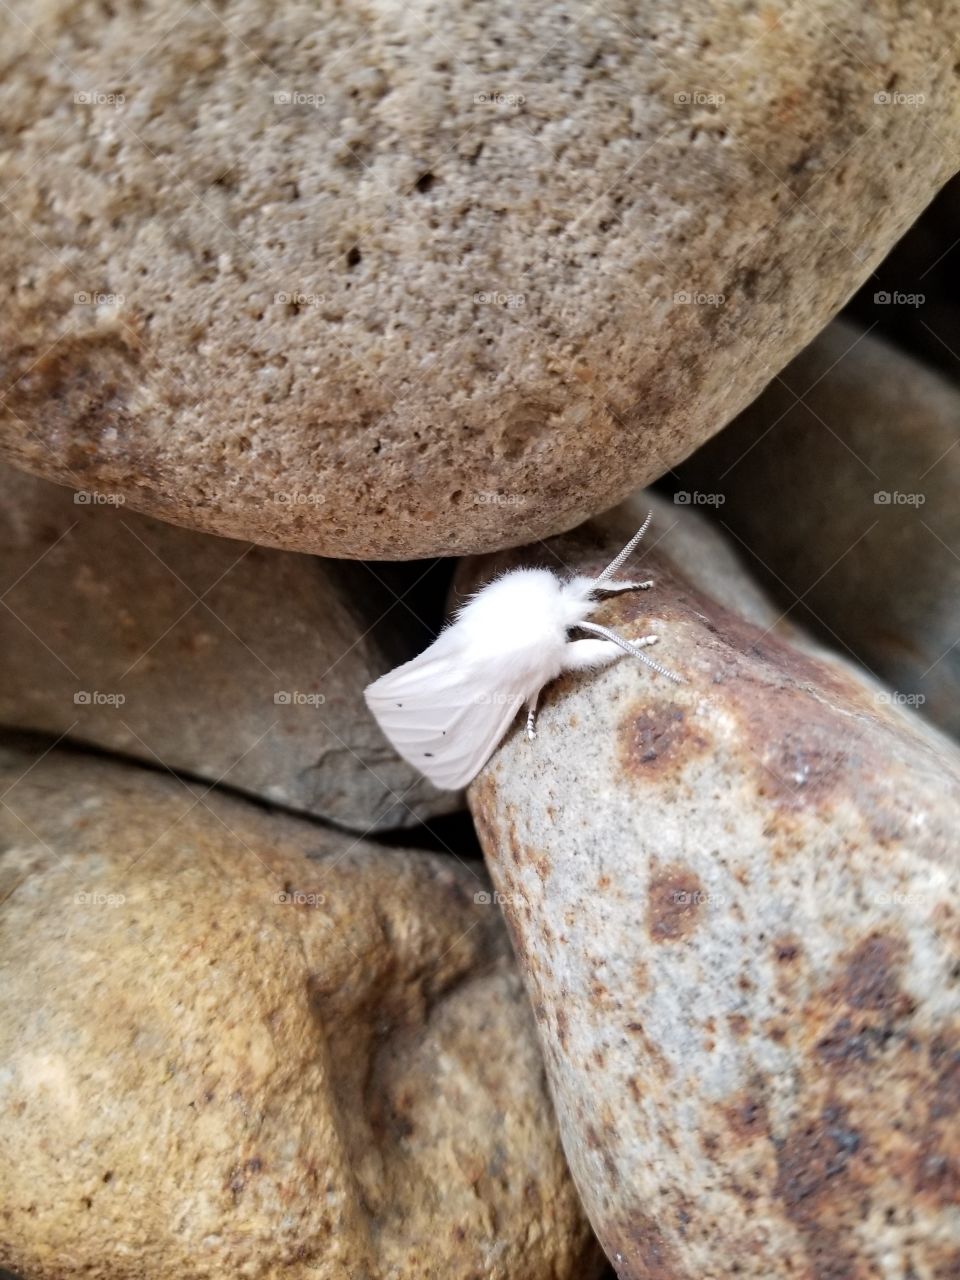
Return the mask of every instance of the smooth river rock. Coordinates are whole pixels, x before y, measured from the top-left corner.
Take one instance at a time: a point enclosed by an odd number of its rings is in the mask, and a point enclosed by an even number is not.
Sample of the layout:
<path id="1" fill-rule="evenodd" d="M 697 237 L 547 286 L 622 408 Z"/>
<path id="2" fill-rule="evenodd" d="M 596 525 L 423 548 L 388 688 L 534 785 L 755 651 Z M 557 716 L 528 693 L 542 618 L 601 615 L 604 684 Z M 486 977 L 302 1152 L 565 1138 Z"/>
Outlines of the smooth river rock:
<path id="1" fill-rule="evenodd" d="M 78 494 L 0 465 L 0 641 L 5 677 L 0 683 L 0 723 L 81 741 L 239 789 L 361 832 L 400 827 L 452 810 L 459 797 L 438 792 L 389 748 L 366 711 L 361 692 L 367 683 L 429 642 L 430 635 L 377 569 L 332 562 L 194 533 L 134 514 L 91 491 Z"/>
<path id="2" fill-rule="evenodd" d="M 946 1280 L 960 1269 L 960 850 L 960 755 L 949 739 L 891 702 L 884 689 L 791 631 L 751 585 L 720 537 L 694 514 L 657 500 L 655 532 L 638 572 L 655 578 L 655 589 L 612 598 L 596 616 L 625 635 L 660 634 L 655 657 L 686 677 L 678 688 L 626 657 L 603 672 L 560 680 L 547 694 L 532 744 L 518 726 L 467 792 L 535 1009 L 567 1156 L 594 1228 L 624 1280 L 774 1280 L 875 1280 L 882 1276 Z M 522 559 L 596 572 L 620 545 L 649 501 L 641 494 L 632 508 L 532 552 L 486 559 L 482 573 Z"/>
<path id="3" fill-rule="evenodd" d="M 7 284 L 0 316 L 0 436 L 4 450 L 26 468 L 75 487 L 122 494 L 133 508 L 205 531 L 328 556 L 404 558 L 513 546 L 575 525 L 667 470 L 735 415 L 821 329 L 957 168 L 960 102 L 948 39 L 960 22 L 958 0 L 903 7 L 899 0 L 805 2 L 609 0 L 602 5 L 515 3 L 341 5 L 337 0 L 229 0 L 172 11 L 164 0 L 118 0 L 108 8 L 75 0 L 12 0 L 0 7 L 0 276 Z"/>
<path id="4" fill-rule="evenodd" d="M 858 659 L 892 686 L 894 698 L 917 709 L 956 736 L 960 730 L 960 390 L 942 376 L 873 335 L 837 321 L 797 358 L 745 413 L 681 469 L 675 484 L 682 496 L 704 500 L 733 535 L 747 562 L 791 614 Z"/>
<path id="5" fill-rule="evenodd" d="M 0 815 L 0 1262 L 32 1280 L 218 1280 L 233 1275 L 265 1280 L 474 1280 L 579 1280 L 597 1275 L 600 1260 L 563 1161 L 528 1003 L 482 868 L 450 857 L 372 846 L 146 770 L 57 752 L 42 756 L 4 748 L 0 761 L 4 799 Z"/>

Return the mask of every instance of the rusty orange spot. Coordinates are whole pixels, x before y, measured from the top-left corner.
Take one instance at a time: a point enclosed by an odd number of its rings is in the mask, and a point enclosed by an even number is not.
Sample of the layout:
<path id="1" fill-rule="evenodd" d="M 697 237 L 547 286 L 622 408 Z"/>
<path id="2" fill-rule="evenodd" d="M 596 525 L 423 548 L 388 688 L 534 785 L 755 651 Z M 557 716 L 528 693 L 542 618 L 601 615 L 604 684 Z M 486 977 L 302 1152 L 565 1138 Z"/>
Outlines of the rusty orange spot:
<path id="1" fill-rule="evenodd" d="M 656 942 L 673 942 L 687 937 L 697 925 L 704 896 L 699 878 L 688 868 L 674 864 L 656 870 L 652 876 L 648 890 L 647 911 L 647 927 L 650 938 Z"/>

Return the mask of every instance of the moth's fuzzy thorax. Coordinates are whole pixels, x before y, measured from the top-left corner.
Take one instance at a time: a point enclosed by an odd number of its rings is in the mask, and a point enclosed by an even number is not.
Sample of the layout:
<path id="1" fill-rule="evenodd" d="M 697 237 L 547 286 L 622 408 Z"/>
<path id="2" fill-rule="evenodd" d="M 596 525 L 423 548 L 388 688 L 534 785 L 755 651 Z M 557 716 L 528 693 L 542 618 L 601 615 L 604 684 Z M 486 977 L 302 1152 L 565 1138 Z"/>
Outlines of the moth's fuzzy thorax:
<path id="1" fill-rule="evenodd" d="M 595 606 L 594 579 L 578 575 L 565 581 L 549 569 L 518 569 L 505 572 L 481 588 L 457 613 L 457 622 L 466 624 L 479 632 L 508 626 L 511 632 L 529 635 L 550 635 L 559 639 L 588 616 Z"/>
<path id="2" fill-rule="evenodd" d="M 565 595 L 562 581 L 549 569 L 517 569 L 505 573 L 487 584 L 464 605 L 457 615 L 457 626 L 476 636 L 482 636 L 488 640 L 499 639 L 506 647 L 510 647 L 512 638 L 524 638 L 525 642 L 561 643 L 571 622 L 570 599 Z"/>

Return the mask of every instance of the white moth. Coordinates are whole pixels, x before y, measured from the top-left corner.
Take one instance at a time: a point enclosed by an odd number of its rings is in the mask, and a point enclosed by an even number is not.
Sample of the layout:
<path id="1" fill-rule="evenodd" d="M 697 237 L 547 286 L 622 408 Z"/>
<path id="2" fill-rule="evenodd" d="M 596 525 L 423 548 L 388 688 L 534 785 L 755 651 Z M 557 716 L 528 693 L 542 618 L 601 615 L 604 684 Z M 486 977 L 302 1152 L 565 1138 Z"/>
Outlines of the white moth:
<path id="1" fill-rule="evenodd" d="M 647 657 L 641 650 L 657 641 L 652 634 L 631 642 L 587 619 L 596 606 L 598 594 L 650 588 L 653 582 L 612 581 L 612 577 L 638 544 L 652 520 L 652 511 L 638 532 L 596 579 L 578 575 L 565 581 L 548 569 L 521 569 L 507 572 L 482 588 L 458 612 L 454 620 L 423 653 L 371 683 L 365 690 L 366 703 L 395 750 L 439 788 L 460 789 L 473 779 L 496 748 L 522 704 L 527 704 L 527 735 L 532 741 L 537 700 L 542 688 L 562 673 L 600 668 L 626 652 L 669 679 L 681 684 L 681 678 Z M 568 640 L 570 628 L 589 633 L 592 638 Z"/>

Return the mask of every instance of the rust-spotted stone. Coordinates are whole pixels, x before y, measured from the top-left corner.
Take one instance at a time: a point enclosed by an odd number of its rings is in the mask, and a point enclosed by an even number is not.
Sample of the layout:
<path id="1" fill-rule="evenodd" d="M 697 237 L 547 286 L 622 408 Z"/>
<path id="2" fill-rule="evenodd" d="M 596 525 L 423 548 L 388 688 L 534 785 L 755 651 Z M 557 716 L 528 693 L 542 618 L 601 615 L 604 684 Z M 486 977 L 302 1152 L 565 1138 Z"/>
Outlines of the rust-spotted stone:
<path id="1" fill-rule="evenodd" d="M 626 657 L 604 672 L 564 678 L 546 692 L 535 743 L 515 729 L 468 793 L 496 887 L 510 905 L 513 936 L 538 1019 L 567 1155 L 595 1228 L 623 1280 L 719 1280 L 726 1277 L 868 1280 L 890 1275 L 946 1280 L 960 1258 L 960 931 L 957 832 L 960 827 L 960 755 L 926 723 L 878 697 L 878 686 L 780 621 L 715 532 L 690 512 L 645 497 L 539 552 L 514 552 L 469 567 L 462 581 L 523 561 L 562 562 L 581 572 L 600 569 L 654 501 L 657 521 L 639 573 L 655 578 L 655 589 L 611 598 L 596 616 L 624 635 L 659 634 L 657 657 L 687 680 L 677 688 Z"/>

